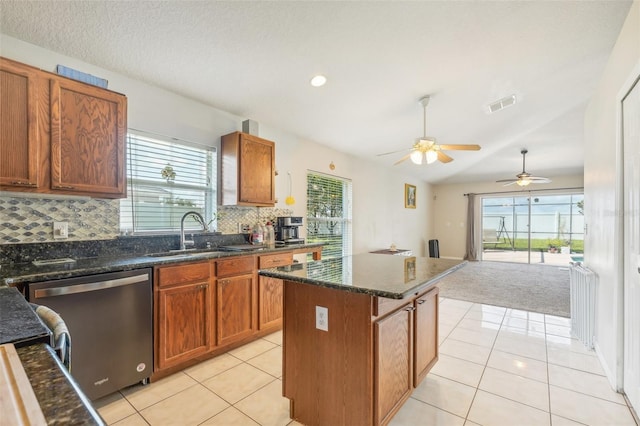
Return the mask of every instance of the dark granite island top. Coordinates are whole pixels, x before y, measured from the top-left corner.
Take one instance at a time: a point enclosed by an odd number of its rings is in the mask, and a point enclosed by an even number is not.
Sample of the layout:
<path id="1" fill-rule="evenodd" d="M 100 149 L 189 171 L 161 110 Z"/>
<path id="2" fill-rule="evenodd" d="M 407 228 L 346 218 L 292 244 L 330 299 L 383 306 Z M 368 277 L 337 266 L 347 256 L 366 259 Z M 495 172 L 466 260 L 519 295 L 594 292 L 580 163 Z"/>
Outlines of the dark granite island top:
<path id="1" fill-rule="evenodd" d="M 36 343 L 50 343 L 51 332 L 42 322 L 23 296 L 17 289 L 8 287 L 0 287 L 0 344 L 11 343 L 18 347 Z"/>
<path id="2" fill-rule="evenodd" d="M 297 282 L 387 298 L 396 299 L 402 299 L 410 296 L 422 289 L 434 284 L 444 276 L 464 266 L 468 262 L 459 260 L 435 258 L 392 256 L 368 253 L 351 256 L 317 261 L 289 266 L 259 270 L 260 275 Z"/>

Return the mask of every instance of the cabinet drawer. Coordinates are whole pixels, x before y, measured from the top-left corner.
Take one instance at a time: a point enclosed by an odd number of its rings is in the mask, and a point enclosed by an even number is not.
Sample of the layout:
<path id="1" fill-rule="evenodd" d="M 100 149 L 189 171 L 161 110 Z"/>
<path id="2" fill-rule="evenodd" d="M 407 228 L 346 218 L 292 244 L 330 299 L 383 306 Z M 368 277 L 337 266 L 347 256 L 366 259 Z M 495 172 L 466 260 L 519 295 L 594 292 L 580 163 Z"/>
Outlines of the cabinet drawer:
<path id="1" fill-rule="evenodd" d="M 244 256 L 238 257 L 216 261 L 216 273 L 217 277 L 221 277 L 241 274 L 248 273 L 252 273 L 255 268 L 255 256 Z"/>
<path id="2" fill-rule="evenodd" d="M 259 269 L 268 268 L 289 265 L 293 263 L 293 252 L 288 252 L 286 253 L 280 253 L 276 254 L 259 256 Z"/>
<path id="3" fill-rule="evenodd" d="M 393 299 L 381 297 L 373 297 L 373 315 L 378 317 L 383 316 L 389 313 L 406 304 L 412 300 L 411 298 L 399 299 Z"/>
<path id="4" fill-rule="evenodd" d="M 156 276 L 156 280 L 158 287 L 165 287 L 171 285 L 181 284 L 199 281 L 205 281 L 209 279 L 210 275 L 210 262 L 198 262 L 200 263 L 179 264 L 181 265 L 156 267 L 155 272 Z"/>

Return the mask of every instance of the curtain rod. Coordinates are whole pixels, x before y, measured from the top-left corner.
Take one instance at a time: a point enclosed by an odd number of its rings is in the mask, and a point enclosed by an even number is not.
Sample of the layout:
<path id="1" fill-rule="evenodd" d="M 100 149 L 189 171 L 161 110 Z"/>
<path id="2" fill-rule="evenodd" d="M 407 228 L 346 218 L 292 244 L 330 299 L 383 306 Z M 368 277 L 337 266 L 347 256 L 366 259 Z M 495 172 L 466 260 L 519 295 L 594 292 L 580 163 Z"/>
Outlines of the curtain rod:
<path id="1" fill-rule="evenodd" d="M 584 190 L 584 187 L 566 187 L 568 188 L 563 188 L 541 189 L 530 190 L 514 191 L 495 192 L 473 193 L 466 193 L 462 196 L 467 196 L 471 194 L 476 195 L 486 195 L 507 194 L 511 194 L 528 193 L 546 191 L 551 191 L 574 190 Z"/>

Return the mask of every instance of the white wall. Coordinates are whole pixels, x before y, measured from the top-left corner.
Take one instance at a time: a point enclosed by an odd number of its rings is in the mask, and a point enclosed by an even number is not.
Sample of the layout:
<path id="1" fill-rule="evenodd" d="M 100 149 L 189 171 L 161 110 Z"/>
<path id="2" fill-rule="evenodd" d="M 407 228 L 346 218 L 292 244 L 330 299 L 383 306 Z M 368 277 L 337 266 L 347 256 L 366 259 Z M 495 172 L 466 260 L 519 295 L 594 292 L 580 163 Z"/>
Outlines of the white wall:
<path id="1" fill-rule="evenodd" d="M 484 193 L 505 192 L 505 194 L 520 194 L 524 191 L 506 192 L 502 185 L 494 182 L 439 185 L 433 185 L 433 193 L 434 199 L 433 203 L 434 237 L 439 240 L 440 257 L 463 258 L 466 250 L 466 240 L 467 224 L 466 220 L 467 206 L 467 198 L 464 193 Z M 553 177 L 549 176 L 552 180 L 550 184 L 538 185 L 532 185 L 530 189 L 549 189 L 583 187 L 583 176 L 569 176 Z"/>
<path id="2" fill-rule="evenodd" d="M 618 110 L 621 90 L 632 76 L 632 72 L 640 63 L 640 1 L 636 0 L 631 8 L 602 77 L 588 106 L 585 118 L 585 219 L 588 230 L 585 239 L 585 259 L 587 266 L 596 272 L 599 278 L 597 297 L 596 336 L 596 348 L 612 386 L 620 388 L 620 368 L 622 357 L 622 346 L 621 301 L 622 277 L 620 269 L 622 260 L 621 231 L 622 216 L 620 183 L 621 172 Z"/>
<path id="3" fill-rule="evenodd" d="M 312 170 L 351 179 L 353 183 L 354 254 L 389 247 L 393 242 L 400 248 L 412 249 L 418 255 L 424 254 L 424 242 L 429 239 L 432 228 L 428 212 L 431 208 L 430 185 L 399 173 L 396 169 L 385 167 L 330 149 L 308 140 L 303 140 L 283 130 L 272 128 L 266 123 L 259 123 L 259 136 L 276 141 L 276 164 L 279 174 L 276 178 L 276 196 L 279 200 L 277 207 L 288 208 L 284 202 L 288 192 L 287 171 L 291 172 L 293 180 L 294 214 L 304 216 L 306 212 L 306 171 Z M 21 62 L 52 72 L 60 64 L 107 79 L 109 83 L 109 89 L 127 95 L 128 101 L 128 127 L 215 146 L 219 146 L 220 136 L 241 129 L 241 122 L 250 117 L 240 117 L 153 86 L 22 41 L 0 34 L 0 55 Z M 417 186 L 417 209 L 404 209 L 404 183 L 409 183 Z M 332 172 L 328 167 L 332 160 L 336 167 Z"/>

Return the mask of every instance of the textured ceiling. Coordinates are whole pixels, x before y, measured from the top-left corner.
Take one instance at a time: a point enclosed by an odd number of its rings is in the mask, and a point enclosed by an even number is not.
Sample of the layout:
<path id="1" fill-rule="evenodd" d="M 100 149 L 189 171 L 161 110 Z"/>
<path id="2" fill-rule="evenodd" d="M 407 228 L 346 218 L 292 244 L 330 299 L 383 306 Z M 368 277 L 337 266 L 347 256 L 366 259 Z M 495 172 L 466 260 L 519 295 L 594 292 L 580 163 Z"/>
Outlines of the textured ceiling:
<path id="1" fill-rule="evenodd" d="M 443 144 L 476 143 L 483 147 L 479 152 L 450 151 L 453 163 L 416 166 L 407 161 L 396 168 L 430 182 L 485 181 L 512 177 L 521 170 L 521 148 L 528 147 L 527 172 L 545 176 L 582 174 L 583 166 L 583 114 L 631 5 L 631 1 L 461 1 L 313 2 L 121 1 L 0 1 L 0 32 L 122 74 L 159 86 L 237 115 L 276 127 L 343 152 L 390 165 L 404 153 L 377 158 L 376 154 L 410 148 L 415 139 L 423 135 L 423 113 L 418 99 L 427 94 L 433 96 L 427 110 L 427 133 Z M 487 103 L 515 93 L 519 103 L 492 115 L 486 114 Z M 308 82 L 316 72 L 328 76 L 326 87 L 312 88 Z"/>

